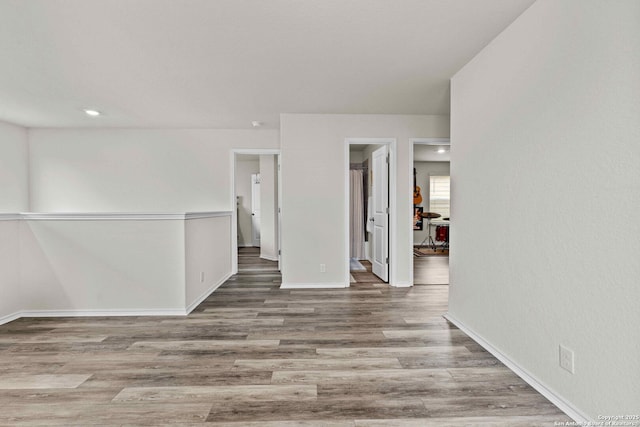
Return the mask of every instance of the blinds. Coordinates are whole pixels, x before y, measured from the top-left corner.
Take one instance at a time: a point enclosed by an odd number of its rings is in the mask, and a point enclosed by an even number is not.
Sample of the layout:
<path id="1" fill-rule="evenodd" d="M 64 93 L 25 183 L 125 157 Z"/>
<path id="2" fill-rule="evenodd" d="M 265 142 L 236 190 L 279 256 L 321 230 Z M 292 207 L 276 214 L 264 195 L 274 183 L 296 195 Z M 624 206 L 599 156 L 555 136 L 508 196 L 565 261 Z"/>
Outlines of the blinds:
<path id="1" fill-rule="evenodd" d="M 450 176 L 430 176 L 429 189 L 429 212 L 433 212 L 441 214 L 442 219 L 450 217 Z"/>

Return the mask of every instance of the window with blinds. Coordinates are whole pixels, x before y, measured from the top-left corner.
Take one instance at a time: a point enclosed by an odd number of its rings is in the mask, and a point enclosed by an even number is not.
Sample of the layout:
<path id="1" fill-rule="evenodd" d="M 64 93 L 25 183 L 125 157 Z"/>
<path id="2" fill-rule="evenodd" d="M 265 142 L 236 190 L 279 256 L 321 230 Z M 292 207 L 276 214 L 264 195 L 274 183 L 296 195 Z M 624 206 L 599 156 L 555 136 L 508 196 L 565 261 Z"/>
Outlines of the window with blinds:
<path id="1" fill-rule="evenodd" d="M 429 212 L 433 212 L 441 214 L 442 219 L 450 217 L 450 176 L 429 176 Z"/>

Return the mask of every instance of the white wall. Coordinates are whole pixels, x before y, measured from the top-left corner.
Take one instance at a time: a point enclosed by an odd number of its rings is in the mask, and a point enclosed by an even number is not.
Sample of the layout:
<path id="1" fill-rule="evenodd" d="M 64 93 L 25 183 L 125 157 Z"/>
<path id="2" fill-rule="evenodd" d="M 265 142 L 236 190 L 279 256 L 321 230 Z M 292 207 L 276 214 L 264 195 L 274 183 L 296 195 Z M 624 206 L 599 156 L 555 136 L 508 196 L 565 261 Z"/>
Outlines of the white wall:
<path id="1" fill-rule="evenodd" d="M 357 150 L 359 151 L 351 151 L 349 152 L 350 158 L 350 163 L 361 163 L 365 160 L 363 151 Z"/>
<path id="2" fill-rule="evenodd" d="M 277 247 L 277 180 L 277 157 L 274 155 L 260 155 L 260 172 L 261 182 L 260 187 L 261 209 L 261 221 L 260 219 L 261 228 L 260 257 L 271 260 L 278 260 Z"/>
<path id="3" fill-rule="evenodd" d="M 131 220 L 97 221 L 39 220 L 21 221 L 21 287 L 24 297 L 22 309 L 26 311 L 66 311 L 71 315 L 75 312 L 105 312 L 184 311 L 185 303 L 185 254 L 184 221 L 176 220 L 137 221 Z"/>
<path id="4" fill-rule="evenodd" d="M 55 129 L 37 129 L 29 131 L 30 141 L 31 210 L 35 212 L 177 212 L 228 211 L 232 209 L 231 182 L 231 148 L 279 148 L 278 130 L 201 130 Z"/>
<path id="5" fill-rule="evenodd" d="M 231 216 L 226 216 L 212 218 L 192 219 L 185 221 L 186 306 L 190 309 L 224 282 L 231 274 Z"/>
<path id="6" fill-rule="evenodd" d="M 6 214 L 0 216 L 0 232 L 4 237 L 0 242 L 0 325 L 21 316 L 126 315 L 182 315 L 192 310 L 231 275 L 231 211 L 189 214 L 111 214 L 107 215 L 75 214 L 60 215 L 50 214 L 24 214 L 13 220 Z"/>
<path id="7" fill-rule="evenodd" d="M 467 65 L 452 79 L 452 124 L 451 147 L 452 204 L 450 314 L 575 408 L 594 420 L 599 415 L 637 414 L 640 407 L 640 285 L 640 220 L 640 12 L 640 2 L 633 0 L 604 1 L 594 0 L 539 0 Z M 575 371 L 573 375 L 559 367 L 558 344 L 564 344 L 575 352 Z M 479 245 L 490 240 L 491 250 Z"/>
<path id="8" fill-rule="evenodd" d="M 433 175 L 436 176 L 450 176 L 450 162 L 425 162 L 417 161 L 413 163 L 416 170 L 416 182 L 421 190 L 421 195 L 423 199 L 422 203 L 418 205 L 424 207 L 424 212 L 429 212 L 429 199 L 430 195 L 429 188 L 429 177 Z M 414 245 L 420 245 L 428 233 L 426 219 L 423 222 L 423 230 L 419 230 L 413 231 L 413 237 Z M 431 234 L 435 240 L 435 226 L 432 226 Z"/>
<path id="9" fill-rule="evenodd" d="M 0 122 L 0 213 L 10 213 L 23 212 L 29 210 L 28 201 L 28 158 L 27 129 L 3 122 Z"/>
<path id="10" fill-rule="evenodd" d="M 15 127 L 3 126 L 0 130 L 0 149 L 9 166 L 14 166 L 29 153 L 30 168 L 25 167 L 2 176 L 3 190 L 14 182 L 23 185 L 22 203 L 14 196 L 11 210 L 27 210 L 27 187 L 31 194 L 31 210 L 45 212 L 143 212 L 230 211 L 232 206 L 231 185 L 232 148 L 273 148 L 279 145 L 278 132 L 271 130 L 131 130 L 30 129 L 27 149 L 26 133 Z M 6 268 L 0 275 L 0 285 L 3 295 L 19 295 L 21 299 L 6 297 L 0 308 L 0 318 L 17 312 L 109 313 L 144 312 L 183 313 L 189 296 L 191 304 L 202 295 L 199 278 L 185 289 L 185 264 L 206 269 L 204 286 L 213 286 L 214 280 L 229 273 L 229 268 L 223 268 L 224 256 L 230 257 L 230 241 L 223 236 L 230 234 L 230 226 L 205 243 L 192 236 L 189 258 L 185 259 L 185 220 L 151 221 L 124 220 L 110 221 L 31 220 L 19 222 L 19 238 L 15 239 L 15 228 L 5 221 L 0 230 L 4 244 L 15 246 L 15 252 L 0 246 L 0 263 L 21 267 L 18 281 L 14 269 Z M 212 245 L 218 245 L 219 258 L 203 261 Z M 204 226 L 203 235 L 211 236 L 210 230 Z M 20 245 L 18 262 L 14 259 Z"/>
<path id="11" fill-rule="evenodd" d="M 4 213 L 16 213 L 28 210 L 28 155 L 27 132 L 24 128 L 6 123 L 0 121 L 0 216 Z M 19 310 L 22 304 L 22 294 L 19 284 L 19 221 L 0 217 L 0 324 L 5 318 L 5 322 L 14 313 Z"/>
<path id="12" fill-rule="evenodd" d="M 19 220 L 4 220 L 0 219 L 0 324 L 11 319 L 11 315 L 17 312 L 22 308 L 23 300 L 21 288 L 19 287 L 20 279 L 19 238 Z"/>
<path id="13" fill-rule="evenodd" d="M 235 185 L 237 202 L 238 226 L 238 247 L 249 246 L 253 246 L 252 231 L 253 233 L 252 216 L 252 188 L 251 175 L 260 173 L 260 164 L 258 156 L 254 155 L 237 155 L 235 174 Z"/>
<path id="14" fill-rule="evenodd" d="M 398 216 L 394 219 L 397 230 L 397 246 L 390 248 L 397 258 L 395 267 L 396 274 L 391 280 L 397 284 L 408 284 L 410 279 L 410 256 L 412 237 L 412 166 L 410 162 L 410 138 L 423 137 L 449 137 L 449 119 L 445 116 L 362 115 L 284 114 L 281 117 L 282 238 L 282 264 L 283 284 L 343 284 L 348 274 L 345 263 L 347 258 L 344 239 L 348 232 L 348 226 L 345 222 L 345 180 L 346 168 L 345 137 L 396 138 L 398 173 L 396 179 L 398 189 L 406 189 L 397 193 Z M 326 273 L 319 273 L 319 263 L 326 264 Z"/>

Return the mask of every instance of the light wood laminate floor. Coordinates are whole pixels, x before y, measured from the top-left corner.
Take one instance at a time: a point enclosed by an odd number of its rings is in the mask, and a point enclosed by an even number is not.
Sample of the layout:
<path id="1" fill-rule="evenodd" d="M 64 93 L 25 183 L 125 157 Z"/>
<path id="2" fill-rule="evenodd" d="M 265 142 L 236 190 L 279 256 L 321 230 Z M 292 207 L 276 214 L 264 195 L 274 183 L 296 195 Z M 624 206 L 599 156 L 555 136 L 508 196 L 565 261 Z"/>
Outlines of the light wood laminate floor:
<path id="1" fill-rule="evenodd" d="M 382 283 L 359 283 L 347 289 L 279 290 L 280 274 L 268 270 L 235 275 L 187 317 L 38 318 L 17 320 L 0 327 L 0 425 L 36 425 L 131 426 L 142 425 L 285 426 L 551 426 L 556 421 L 570 421 L 564 414 L 441 316 L 447 309 L 447 286 L 418 286 L 398 290 Z"/>
<path id="2" fill-rule="evenodd" d="M 417 257 L 413 256 L 414 268 L 414 279 L 413 283 L 417 285 L 445 285 L 449 284 L 449 256 L 427 256 Z"/>

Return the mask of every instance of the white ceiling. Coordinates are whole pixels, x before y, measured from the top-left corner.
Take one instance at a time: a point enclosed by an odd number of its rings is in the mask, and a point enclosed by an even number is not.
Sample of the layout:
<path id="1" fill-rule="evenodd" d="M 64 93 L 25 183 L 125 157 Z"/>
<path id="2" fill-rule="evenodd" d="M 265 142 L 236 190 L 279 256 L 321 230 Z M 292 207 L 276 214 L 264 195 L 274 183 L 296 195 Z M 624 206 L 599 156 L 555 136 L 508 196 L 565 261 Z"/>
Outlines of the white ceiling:
<path id="1" fill-rule="evenodd" d="M 0 119 L 29 127 L 129 127 L 250 128 L 252 119 L 264 122 L 265 127 L 278 128 L 280 113 L 449 114 L 449 78 L 535 1 L 531 0 L 0 0 Z M 105 116 L 91 119 L 80 110 L 89 107 L 105 112 Z"/>
<path id="2" fill-rule="evenodd" d="M 450 145 L 429 145 L 415 144 L 414 147 L 414 161 L 444 162 L 450 162 Z M 444 153 L 440 153 L 437 151 L 441 149 L 446 151 Z"/>

